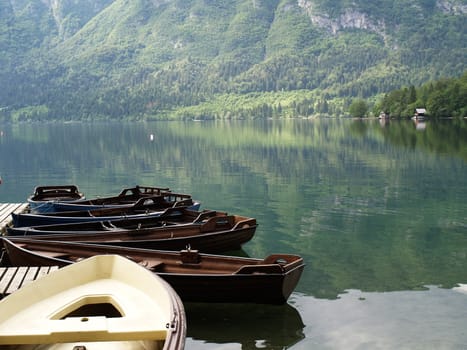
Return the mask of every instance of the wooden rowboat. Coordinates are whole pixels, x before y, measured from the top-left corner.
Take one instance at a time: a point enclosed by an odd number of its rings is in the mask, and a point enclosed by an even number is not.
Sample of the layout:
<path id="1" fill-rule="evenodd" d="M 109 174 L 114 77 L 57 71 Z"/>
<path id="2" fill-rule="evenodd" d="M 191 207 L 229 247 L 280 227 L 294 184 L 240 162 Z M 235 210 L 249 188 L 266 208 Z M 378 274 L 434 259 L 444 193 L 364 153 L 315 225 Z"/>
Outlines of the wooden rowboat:
<path id="1" fill-rule="evenodd" d="M 16 213 L 11 214 L 14 227 L 21 227 L 81 222 L 98 221 L 148 217 L 155 217 L 160 215 L 166 210 L 170 208 L 186 207 L 193 210 L 198 210 L 201 204 L 192 200 L 191 196 L 182 194 L 167 193 L 162 195 L 141 198 L 132 204 L 116 207 L 107 207 L 89 210 L 82 210 L 58 212 L 38 213 Z"/>
<path id="2" fill-rule="evenodd" d="M 175 291 L 165 281 L 134 262 L 117 255 L 98 255 L 53 272 L 32 282 L 0 301 L 0 344 L 8 345 L 43 344 L 40 348 L 67 349 L 97 349 L 108 348 L 112 345 L 118 349 L 183 349 L 186 335 L 186 318 L 183 305 Z"/>
<path id="3" fill-rule="evenodd" d="M 294 290 L 300 278 L 305 265 L 303 260 L 300 256 L 288 254 L 273 254 L 263 259 L 232 256 L 226 256 L 202 254 L 192 250 L 185 250 L 178 252 L 119 247 L 107 245 L 85 244 L 72 242 L 46 241 L 15 237 L 7 238 L 2 238 L 9 264 L 16 266 L 63 266 L 71 264 L 79 259 L 102 254 L 116 254 L 124 256 L 144 266 L 164 279 L 171 285 L 184 302 L 192 301 L 203 302 L 235 302 L 269 304 L 283 304 Z"/>
<path id="4" fill-rule="evenodd" d="M 125 189 L 116 197 L 109 197 L 97 198 L 75 203 L 59 202 L 55 202 L 52 204 L 55 212 L 72 211 L 85 211 L 106 208 L 121 208 L 130 207 L 142 198 L 158 196 L 163 196 L 165 200 L 173 205 L 177 202 L 191 199 L 191 195 L 187 194 L 176 193 L 168 191 L 163 191 L 162 189 L 153 187 L 147 187 L 135 186 L 137 187 Z"/>
<path id="5" fill-rule="evenodd" d="M 172 192 L 167 188 L 141 186 L 135 186 L 135 187 L 123 189 L 117 196 L 101 197 L 90 199 L 88 199 L 73 203 L 66 201 L 52 201 L 49 203 L 50 211 L 56 212 L 61 211 L 92 210 L 107 207 L 129 207 L 141 198 L 148 197 L 159 196 L 163 194 L 169 194 Z M 190 195 L 186 194 L 186 198 L 190 198 Z"/>
<path id="6" fill-rule="evenodd" d="M 86 218 L 85 213 L 90 214 L 92 218 L 96 218 L 96 220 L 80 220 L 76 222 L 52 223 L 46 221 L 42 222 L 37 225 L 14 225 L 7 228 L 11 235 L 29 235 L 29 231 L 41 233 L 48 231 L 52 231 L 60 233 L 60 231 L 90 231 L 103 226 L 100 222 L 107 222 L 128 228 L 140 226 L 145 227 L 156 227 L 171 224 L 188 224 L 200 222 L 214 216 L 226 216 L 227 212 L 208 210 L 199 211 L 190 209 L 185 206 L 168 208 L 156 215 L 152 215 L 152 211 L 130 211 L 122 209 L 112 208 L 82 212 L 78 211 L 74 212 L 68 212 L 75 214 L 71 218 L 80 217 Z M 50 217 L 61 213 L 51 213 L 46 215 L 36 214 L 31 215 L 40 215 L 46 217 Z M 113 212 L 117 215 L 101 215 L 102 212 L 106 213 L 109 211 Z"/>
<path id="7" fill-rule="evenodd" d="M 209 211 L 201 212 L 179 209 L 182 218 L 192 214 L 192 222 L 188 223 L 177 221 L 176 212 L 173 207 L 170 212 L 162 217 L 148 218 L 137 218 L 98 222 L 86 222 L 74 224 L 46 225 L 34 227 L 12 228 L 7 228 L 7 236 L 27 236 L 39 240 L 72 241 L 86 243 L 108 244 L 129 247 L 165 250 L 181 250 L 189 246 L 202 252 L 217 253 L 240 249 L 242 245 L 251 240 L 255 233 L 257 226 L 256 219 L 237 215 L 228 215 L 222 212 Z"/>
<path id="8" fill-rule="evenodd" d="M 84 194 L 79 191 L 77 186 L 73 185 L 60 185 L 58 186 L 40 186 L 36 187 L 33 194 L 26 199 L 28 203 L 31 211 L 38 212 L 47 212 L 52 210 L 50 203 L 57 201 L 70 202 L 77 202 L 85 200 Z"/>

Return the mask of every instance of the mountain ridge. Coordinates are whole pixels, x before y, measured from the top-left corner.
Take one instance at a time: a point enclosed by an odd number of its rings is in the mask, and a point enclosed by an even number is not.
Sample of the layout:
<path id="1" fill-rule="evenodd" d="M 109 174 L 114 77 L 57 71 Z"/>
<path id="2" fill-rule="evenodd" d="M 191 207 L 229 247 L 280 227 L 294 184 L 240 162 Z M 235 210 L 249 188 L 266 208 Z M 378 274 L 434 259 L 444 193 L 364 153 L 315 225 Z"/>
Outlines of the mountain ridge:
<path id="1" fill-rule="evenodd" d="M 33 118 L 79 118 L 101 117 L 105 118 L 146 117 L 192 107 L 203 113 L 199 106 L 225 94 L 243 94 L 275 92 L 280 100 L 280 93 L 299 91 L 296 103 L 310 103 L 309 113 L 328 112 L 318 107 L 325 100 L 335 107 L 331 112 L 341 113 L 349 104 L 352 97 L 372 98 L 403 85 L 420 84 L 439 77 L 460 76 L 467 67 L 466 38 L 467 2 L 463 0 L 401 0 L 372 2 L 368 0 L 235 0 L 101 0 L 92 2 L 88 0 L 1 0 L 0 29 L 9 36 L 0 34 L 0 46 L 5 54 L 0 60 L 0 83 L 14 82 L 14 87 L 0 93 L 0 105 L 12 106 L 10 111 L 26 110 Z"/>

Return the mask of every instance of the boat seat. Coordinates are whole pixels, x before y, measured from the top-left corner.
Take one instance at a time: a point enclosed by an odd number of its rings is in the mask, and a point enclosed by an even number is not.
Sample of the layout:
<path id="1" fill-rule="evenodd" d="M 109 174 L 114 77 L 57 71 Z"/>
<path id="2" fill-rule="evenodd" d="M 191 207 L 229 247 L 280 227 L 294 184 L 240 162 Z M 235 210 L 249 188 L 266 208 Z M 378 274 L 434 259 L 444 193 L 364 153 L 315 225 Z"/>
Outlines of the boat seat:
<path id="1" fill-rule="evenodd" d="M 59 252 L 41 251 L 36 251 L 36 253 L 40 255 L 44 255 L 48 257 L 62 259 L 68 260 L 70 259 L 70 255 L 66 253 Z"/>
<path id="2" fill-rule="evenodd" d="M 161 270 L 164 264 L 164 262 L 160 261 L 152 261 L 142 260 L 139 264 L 152 271 L 156 271 Z"/>

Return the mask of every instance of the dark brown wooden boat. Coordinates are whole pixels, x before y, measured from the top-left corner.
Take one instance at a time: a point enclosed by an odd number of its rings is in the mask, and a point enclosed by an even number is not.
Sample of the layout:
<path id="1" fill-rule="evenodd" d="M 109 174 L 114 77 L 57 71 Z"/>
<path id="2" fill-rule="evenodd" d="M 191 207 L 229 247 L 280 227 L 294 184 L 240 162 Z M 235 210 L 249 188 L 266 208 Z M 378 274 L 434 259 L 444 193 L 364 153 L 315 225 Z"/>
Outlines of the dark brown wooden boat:
<path id="1" fill-rule="evenodd" d="M 99 209 L 105 207 L 127 207 L 132 205 L 140 198 L 160 195 L 171 192 L 168 188 L 141 186 L 138 185 L 134 187 L 123 189 L 117 196 L 99 197 L 91 199 L 87 199 L 76 202 L 73 202 L 56 200 L 48 202 L 49 205 L 48 212 L 68 211 L 87 210 Z"/>
<path id="2" fill-rule="evenodd" d="M 8 264 L 15 266 L 64 266 L 91 256 L 105 254 L 118 254 L 139 263 L 152 271 L 167 281 L 175 290 L 184 302 L 192 301 L 201 302 L 244 302 L 270 304 L 284 304 L 297 285 L 305 265 L 303 260 L 300 256 L 288 254 L 274 254 L 262 259 L 232 256 L 226 256 L 202 254 L 192 250 L 185 250 L 177 252 L 77 243 L 73 242 L 45 241 L 14 237 L 9 238 L 3 237 L 2 242 L 6 253 L 4 258 L 8 260 Z"/>
<path id="3" fill-rule="evenodd" d="M 13 227 L 22 227 L 44 225 L 72 223 L 95 221 L 112 220 L 141 217 L 152 217 L 161 215 L 166 208 L 181 207 L 186 207 L 194 210 L 198 210 L 200 206 L 199 202 L 193 200 L 190 195 L 168 192 L 160 195 L 144 197 L 140 198 L 133 204 L 114 207 L 107 207 L 95 209 L 57 212 L 35 213 L 12 213 Z"/>
<path id="4" fill-rule="evenodd" d="M 255 233 L 257 225 L 256 219 L 237 215 L 227 215 L 223 212 L 209 211 L 198 212 L 185 209 L 172 208 L 161 217 L 137 218 L 98 222 L 86 222 L 74 224 L 48 225 L 20 228 L 7 228 L 7 236 L 27 236 L 39 240 L 74 241 L 74 242 L 107 244 L 130 247 L 165 250 L 181 250 L 189 246 L 202 252 L 217 253 L 240 249 L 243 244 L 251 240 Z M 186 223 L 182 221 L 191 218 L 191 222 Z"/>

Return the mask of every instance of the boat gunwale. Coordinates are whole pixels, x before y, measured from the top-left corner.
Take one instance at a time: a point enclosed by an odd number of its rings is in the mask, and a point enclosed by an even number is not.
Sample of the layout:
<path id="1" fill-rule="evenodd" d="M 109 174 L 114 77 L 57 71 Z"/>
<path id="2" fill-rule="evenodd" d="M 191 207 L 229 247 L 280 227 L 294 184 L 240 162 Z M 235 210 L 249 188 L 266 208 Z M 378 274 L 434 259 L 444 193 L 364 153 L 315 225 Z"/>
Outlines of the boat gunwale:
<path id="1" fill-rule="evenodd" d="M 265 272 L 269 275 L 286 275 L 290 272 L 305 265 L 303 258 L 301 256 L 292 254 L 271 254 L 263 259 L 254 258 L 201 253 L 197 251 L 193 251 L 199 258 L 199 263 L 192 263 L 180 261 L 180 255 L 181 251 L 153 250 L 141 248 L 123 247 L 97 244 L 93 244 L 74 242 L 67 242 L 63 245 L 62 241 L 35 241 L 35 239 L 2 237 L 2 240 L 12 243 L 15 248 L 20 250 L 24 254 L 29 254 L 49 261 L 51 265 L 57 265 L 62 266 L 71 264 L 77 261 L 64 259 L 64 256 L 74 257 L 76 252 L 65 251 L 60 245 L 64 246 L 75 247 L 86 253 L 86 257 L 101 254 L 105 251 L 109 254 L 116 254 L 126 251 L 136 253 L 133 255 L 128 254 L 124 256 L 136 262 L 150 264 L 150 261 L 167 259 L 172 263 L 164 262 L 165 267 L 169 266 L 168 270 L 161 271 L 155 268 L 161 265 L 157 264 L 150 270 L 158 274 L 165 275 L 176 273 L 184 275 L 207 276 L 244 276 L 257 275 Z M 219 273 L 212 269 L 203 268 L 202 263 L 211 260 L 227 264 L 232 261 L 237 262 L 235 268 L 231 268 L 230 270 L 218 269 Z M 266 263 L 272 257 L 290 258 L 292 261 L 286 264 L 276 263 Z M 41 244 L 48 247 L 46 252 L 59 254 L 63 257 L 57 257 L 42 255 L 35 252 L 41 249 Z M 27 249 L 28 245 L 34 244 L 40 247 L 33 250 Z M 90 248 L 103 249 L 94 253 L 89 253 Z M 155 254 L 160 254 L 163 258 L 156 258 L 151 256 Z M 273 273 L 271 273 L 271 267 L 277 267 Z M 189 270 L 189 272 L 180 272 L 181 269 Z M 249 273 L 242 273 L 242 268 Z M 144 259 L 148 256 L 152 257 L 149 259 Z M 173 271 L 170 270 L 171 265 Z"/>

